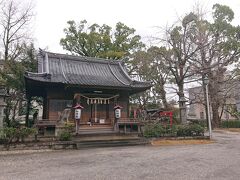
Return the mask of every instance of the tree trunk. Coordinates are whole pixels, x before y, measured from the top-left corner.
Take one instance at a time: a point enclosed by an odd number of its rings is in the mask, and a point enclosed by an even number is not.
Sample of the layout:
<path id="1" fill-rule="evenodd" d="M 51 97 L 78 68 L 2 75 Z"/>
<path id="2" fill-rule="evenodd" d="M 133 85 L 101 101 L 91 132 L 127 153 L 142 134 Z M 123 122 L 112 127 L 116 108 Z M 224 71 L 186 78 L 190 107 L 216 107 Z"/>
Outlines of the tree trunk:
<path id="1" fill-rule="evenodd" d="M 163 104 L 164 107 L 167 111 L 169 109 L 169 105 L 166 98 L 166 93 L 164 90 L 164 92 L 161 96 L 161 97 Z"/>
<path id="2" fill-rule="evenodd" d="M 219 107 L 216 103 L 212 103 L 212 120 L 213 128 L 216 128 L 220 126 L 220 121 L 219 114 L 218 109 L 219 111 Z"/>
<path id="3" fill-rule="evenodd" d="M 169 105 L 167 101 L 166 94 L 166 92 L 164 88 L 164 83 L 162 83 L 164 82 L 160 83 L 159 90 L 159 92 L 158 92 L 162 101 L 163 105 L 165 109 L 169 109 Z"/>
<path id="4" fill-rule="evenodd" d="M 185 101 L 181 101 L 185 99 L 184 94 L 184 85 L 182 82 L 178 84 L 179 90 L 179 92 L 177 93 L 179 97 L 179 101 L 180 115 L 180 120 L 182 124 L 185 124 L 187 120 L 186 113 L 186 104 L 185 106 L 186 102 Z"/>
<path id="5" fill-rule="evenodd" d="M 218 92 L 219 88 L 219 85 L 213 81 L 212 83 L 210 80 L 209 87 L 209 92 L 211 103 L 210 102 L 212 109 L 212 122 L 213 128 L 215 128 L 219 127 L 220 123 L 219 110 L 220 106 L 219 97 L 218 98 L 219 94 Z"/>

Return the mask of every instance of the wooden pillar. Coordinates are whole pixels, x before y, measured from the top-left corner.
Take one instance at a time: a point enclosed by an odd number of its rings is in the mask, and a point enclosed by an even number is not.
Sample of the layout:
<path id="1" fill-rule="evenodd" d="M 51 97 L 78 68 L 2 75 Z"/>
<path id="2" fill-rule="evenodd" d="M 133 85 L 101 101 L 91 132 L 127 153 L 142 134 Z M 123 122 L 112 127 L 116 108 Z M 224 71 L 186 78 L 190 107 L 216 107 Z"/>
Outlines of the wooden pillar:
<path id="1" fill-rule="evenodd" d="M 90 113 L 91 124 L 92 122 L 93 116 L 92 112 L 93 114 L 93 106 L 94 105 L 90 104 L 90 111 L 91 115 Z"/>
<path id="2" fill-rule="evenodd" d="M 47 96 L 43 97 L 43 112 L 42 119 L 47 119 L 47 107 L 48 109 L 47 104 L 47 97 L 45 97 Z"/>
<path id="3" fill-rule="evenodd" d="M 109 104 L 106 104 L 106 119 L 109 119 Z"/>
<path id="4" fill-rule="evenodd" d="M 28 127 L 30 126 L 29 120 L 29 116 L 31 103 L 31 96 L 27 96 L 27 106 L 26 119 L 25 118 L 26 122 L 25 120 L 25 126 Z"/>
<path id="5" fill-rule="evenodd" d="M 129 107 L 130 109 L 129 102 L 129 91 L 127 94 L 127 118 L 131 117 L 130 116 Z"/>
<path id="6" fill-rule="evenodd" d="M 141 134 L 141 125 L 140 124 L 136 125 L 138 126 L 138 134 Z"/>

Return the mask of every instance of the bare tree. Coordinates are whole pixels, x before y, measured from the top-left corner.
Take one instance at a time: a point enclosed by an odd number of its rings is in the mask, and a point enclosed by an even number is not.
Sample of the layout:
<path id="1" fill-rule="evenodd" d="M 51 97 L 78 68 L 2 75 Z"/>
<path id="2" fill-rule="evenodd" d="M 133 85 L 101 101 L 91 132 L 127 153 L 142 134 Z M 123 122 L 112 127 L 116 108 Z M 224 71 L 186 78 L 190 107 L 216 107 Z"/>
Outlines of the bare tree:
<path id="1" fill-rule="evenodd" d="M 32 11 L 33 7 L 31 3 L 27 4 L 23 4 L 22 2 L 15 0 L 3 0 L 1 4 L 0 23 L 2 34 L 1 32 L 1 37 L 4 53 L 4 60 L 14 60 L 19 56 L 23 42 L 25 42 L 30 39 L 29 32 L 29 28 L 28 28 L 32 19 L 34 15 Z"/>
<path id="2" fill-rule="evenodd" d="M 192 13 L 190 13 L 184 17 L 180 22 L 179 24 L 175 25 L 171 28 L 168 28 L 165 32 L 165 36 L 163 40 L 162 41 L 164 44 L 166 48 L 165 53 L 163 50 L 161 54 L 165 61 L 169 70 L 174 78 L 173 79 L 173 83 L 177 85 L 178 89 L 177 93 L 179 97 L 179 100 L 183 100 L 185 99 L 184 90 L 184 81 L 188 78 L 189 78 L 194 74 L 191 74 L 190 69 L 190 65 L 191 65 L 190 61 L 193 56 L 195 56 L 196 52 L 199 50 L 198 46 L 194 46 L 192 43 L 192 39 L 194 34 L 194 30 L 196 19 L 195 15 Z M 185 117 L 186 111 L 187 110 L 183 108 L 181 114 L 181 121 L 185 121 L 186 115 Z M 183 103 L 183 107 L 185 106 L 185 102 L 180 102 L 178 103 Z M 181 106 L 181 104 L 178 105 Z"/>
<path id="3" fill-rule="evenodd" d="M 222 110 L 220 110 L 224 105 L 226 98 L 229 98 L 229 92 L 233 87 L 234 83 L 232 83 L 230 87 L 229 83 L 234 81 L 234 74 L 227 74 L 229 66 L 234 63 L 239 59 L 240 53 L 240 40 L 238 36 L 240 31 L 239 27 L 236 27 L 230 24 L 234 17 L 234 13 L 228 6 L 224 6 L 217 4 L 213 6 L 213 23 L 208 22 L 200 16 L 196 15 L 198 17 L 197 22 L 195 28 L 195 35 L 193 39 L 192 38 L 192 43 L 199 47 L 199 51 L 191 59 L 191 71 L 196 74 L 202 77 L 203 80 L 207 76 L 209 79 L 209 93 L 212 109 L 212 115 L 213 123 L 214 127 L 218 127 L 220 123 L 221 118 Z"/>

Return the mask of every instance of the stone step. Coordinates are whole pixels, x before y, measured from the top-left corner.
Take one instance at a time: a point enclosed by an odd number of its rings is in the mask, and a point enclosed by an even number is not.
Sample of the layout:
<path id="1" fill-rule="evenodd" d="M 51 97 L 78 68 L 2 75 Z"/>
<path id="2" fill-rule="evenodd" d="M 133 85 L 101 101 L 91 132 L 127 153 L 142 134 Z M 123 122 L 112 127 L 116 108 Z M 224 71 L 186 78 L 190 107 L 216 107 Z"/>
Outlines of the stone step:
<path id="1" fill-rule="evenodd" d="M 112 129 L 114 128 L 110 126 L 106 127 L 105 126 L 103 127 L 93 127 L 81 128 L 79 129 L 78 136 L 81 135 L 96 135 L 107 134 L 105 135 L 110 134 L 116 134 L 116 132 Z"/>
<path id="2" fill-rule="evenodd" d="M 78 131 L 78 135 L 85 135 L 96 134 L 94 135 L 101 134 L 113 134 L 117 133 L 112 129 L 114 128 L 103 128 L 99 129 L 81 129 Z"/>
<path id="3" fill-rule="evenodd" d="M 127 139 L 109 140 L 104 140 L 88 141 L 84 141 L 76 142 L 76 148 L 79 149 L 93 148 L 108 147 L 124 146 L 128 146 L 145 145 L 149 143 L 145 139 L 139 138 L 135 138 L 133 139 Z"/>
<path id="4" fill-rule="evenodd" d="M 91 125 L 93 126 L 87 125 L 80 125 L 80 129 L 93 129 L 97 128 L 95 129 L 102 128 L 111 128 L 114 126 L 108 125 Z"/>

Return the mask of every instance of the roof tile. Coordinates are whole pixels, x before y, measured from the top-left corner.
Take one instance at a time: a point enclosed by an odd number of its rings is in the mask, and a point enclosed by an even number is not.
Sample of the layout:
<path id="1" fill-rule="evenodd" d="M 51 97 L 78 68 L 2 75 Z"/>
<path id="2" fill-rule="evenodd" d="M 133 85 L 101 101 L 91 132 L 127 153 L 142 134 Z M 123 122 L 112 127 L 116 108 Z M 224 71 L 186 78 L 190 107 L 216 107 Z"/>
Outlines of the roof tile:
<path id="1" fill-rule="evenodd" d="M 124 69 L 119 61 L 107 60 L 99 58 L 96 58 L 77 56 L 63 54 L 59 54 L 42 51 L 40 51 L 38 61 L 44 61 L 45 53 L 48 53 L 48 57 L 49 73 L 51 76 L 51 78 L 47 78 L 43 76 L 44 72 L 39 72 L 39 74 L 27 73 L 26 78 L 37 81 L 55 83 L 72 84 L 76 85 L 97 86 L 112 87 L 135 88 L 150 88 L 151 84 L 148 82 L 140 82 L 132 80 Z M 39 62 L 39 64 L 44 64 L 44 62 Z M 41 69 L 46 69 L 44 68 L 38 68 Z"/>

